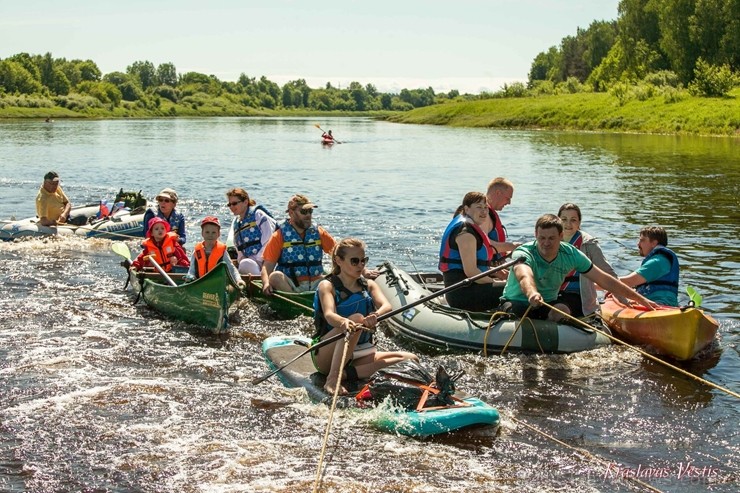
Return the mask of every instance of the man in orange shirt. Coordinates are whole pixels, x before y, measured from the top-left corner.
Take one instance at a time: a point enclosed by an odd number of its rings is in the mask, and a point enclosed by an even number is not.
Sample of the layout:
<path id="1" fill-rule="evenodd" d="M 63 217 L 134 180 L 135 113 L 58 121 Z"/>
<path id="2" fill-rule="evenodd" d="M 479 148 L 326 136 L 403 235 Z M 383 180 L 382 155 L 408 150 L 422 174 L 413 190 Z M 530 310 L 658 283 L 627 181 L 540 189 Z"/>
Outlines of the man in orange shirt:
<path id="1" fill-rule="evenodd" d="M 289 218 L 280 223 L 268 242 L 263 253 L 264 262 L 261 271 L 264 294 L 271 295 L 275 290 L 299 292 L 314 290 L 323 277 L 324 273 L 322 262 L 323 253 L 331 254 L 335 245 L 335 239 L 322 227 L 312 225 L 312 215 L 316 206 L 305 195 L 296 194 L 289 200 L 287 211 Z"/>

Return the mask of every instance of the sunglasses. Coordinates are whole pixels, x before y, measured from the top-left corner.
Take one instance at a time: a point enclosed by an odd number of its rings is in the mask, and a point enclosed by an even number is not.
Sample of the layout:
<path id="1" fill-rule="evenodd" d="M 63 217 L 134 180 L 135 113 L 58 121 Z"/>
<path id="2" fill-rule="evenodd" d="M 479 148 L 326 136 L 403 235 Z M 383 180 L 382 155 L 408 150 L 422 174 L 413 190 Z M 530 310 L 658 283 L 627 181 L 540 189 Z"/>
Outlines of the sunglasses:
<path id="1" fill-rule="evenodd" d="M 244 202 L 241 200 L 234 202 L 228 202 L 227 205 L 229 207 L 234 207 L 240 203 Z"/>
<path id="2" fill-rule="evenodd" d="M 305 209 L 299 209 L 299 212 L 303 215 L 312 215 L 313 211 L 312 207 L 307 209 L 303 208 Z"/>
<path id="3" fill-rule="evenodd" d="M 162 202 L 167 203 L 174 202 L 171 199 L 167 198 L 157 198 L 157 202 Z"/>
<path id="4" fill-rule="evenodd" d="M 363 258 L 353 257 L 349 259 L 350 263 L 352 266 L 356 266 L 360 264 L 361 263 L 364 265 L 366 265 L 369 259 L 367 256 Z"/>

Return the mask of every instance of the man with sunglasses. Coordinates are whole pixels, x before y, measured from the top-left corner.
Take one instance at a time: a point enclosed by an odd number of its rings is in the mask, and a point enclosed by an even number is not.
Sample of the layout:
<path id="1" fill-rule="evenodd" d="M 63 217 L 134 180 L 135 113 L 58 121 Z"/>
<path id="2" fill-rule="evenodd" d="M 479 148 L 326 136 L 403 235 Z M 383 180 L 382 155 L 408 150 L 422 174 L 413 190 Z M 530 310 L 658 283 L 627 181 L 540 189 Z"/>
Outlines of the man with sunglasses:
<path id="1" fill-rule="evenodd" d="M 274 290 L 299 292 L 315 290 L 317 285 L 323 278 L 324 273 L 322 261 L 323 253 L 331 254 L 336 241 L 323 227 L 311 224 L 313 212 L 316 207 L 305 195 L 295 194 L 289 201 L 287 210 L 288 218 L 278 226 L 265 247 L 263 254 L 264 261 L 261 272 L 264 294 L 271 295 Z"/>
<path id="2" fill-rule="evenodd" d="M 175 210 L 176 205 L 178 201 L 178 196 L 175 190 L 168 188 L 164 188 L 156 197 L 157 205 L 157 209 L 150 208 L 145 212 L 143 220 L 143 225 L 148 225 L 150 220 L 155 217 L 160 217 L 169 223 L 171 232 L 176 233 L 179 237 L 177 242 L 183 246 L 186 241 L 185 219 L 183 214 Z"/>

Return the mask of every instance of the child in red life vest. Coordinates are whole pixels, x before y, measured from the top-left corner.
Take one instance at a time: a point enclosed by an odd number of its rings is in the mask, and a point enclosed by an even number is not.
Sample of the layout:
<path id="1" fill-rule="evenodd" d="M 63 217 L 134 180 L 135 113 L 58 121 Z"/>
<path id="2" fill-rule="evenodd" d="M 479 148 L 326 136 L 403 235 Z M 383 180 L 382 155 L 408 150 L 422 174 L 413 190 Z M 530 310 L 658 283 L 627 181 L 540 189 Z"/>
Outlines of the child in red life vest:
<path id="1" fill-rule="evenodd" d="M 157 262 L 166 272 L 172 271 L 174 267 L 189 267 L 190 263 L 184 250 L 178 241 L 178 234 L 170 232 L 170 226 L 168 222 L 158 217 L 154 217 L 149 222 L 145 240 L 141 243 L 143 250 L 139 255 L 132 263 L 131 268 L 141 272 L 145 267 L 151 266 L 149 256 L 153 256 L 153 260 Z"/>
<path id="2" fill-rule="evenodd" d="M 219 241 L 220 235 L 220 223 L 217 217 L 213 216 L 206 216 L 201 222 L 201 229 L 203 240 L 195 245 L 188 273 L 185 278 L 186 281 L 191 281 L 201 277 L 214 268 L 221 262 L 225 263 L 230 276 L 235 283 L 242 289 L 246 286 L 241 279 L 240 275 L 231 260 L 225 244 Z"/>

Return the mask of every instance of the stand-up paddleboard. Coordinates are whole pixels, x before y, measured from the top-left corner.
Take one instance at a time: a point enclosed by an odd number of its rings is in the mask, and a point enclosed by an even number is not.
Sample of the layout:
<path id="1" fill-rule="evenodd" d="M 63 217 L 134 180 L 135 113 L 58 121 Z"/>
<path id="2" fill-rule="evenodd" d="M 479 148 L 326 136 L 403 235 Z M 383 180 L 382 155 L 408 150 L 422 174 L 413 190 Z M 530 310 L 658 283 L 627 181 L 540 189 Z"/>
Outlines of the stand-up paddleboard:
<path id="1" fill-rule="evenodd" d="M 390 409 L 386 412 L 374 413 L 378 415 L 373 419 L 373 425 L 379 429 L 404 435 L 420 437 L 445 433 L 476 425 L 499 425 L 499 414 L 497 410 L 481 400 L 458 391 L 454 394 L 456 405 L 441 408 L 418 411 L 414 410 L 398 410 Z M 304 387 L 312 401 L 330 404 L 333 396 L 324 390 L 325 377 L 316 371 L 310 355 L 306 355 L 276 374 L 286 387 Z M 276 337 L 268 337 L 263 343 L 263 353 L 270 368 L 274 370 L 278 368 L 305 351 L 310 342 L 308 338 L 300 336 L 292 337 Z M 343 397 L 342 408 L 353 404 L 354 397 Z M 360 388 L 367 382 L 360 382 Z"/>

